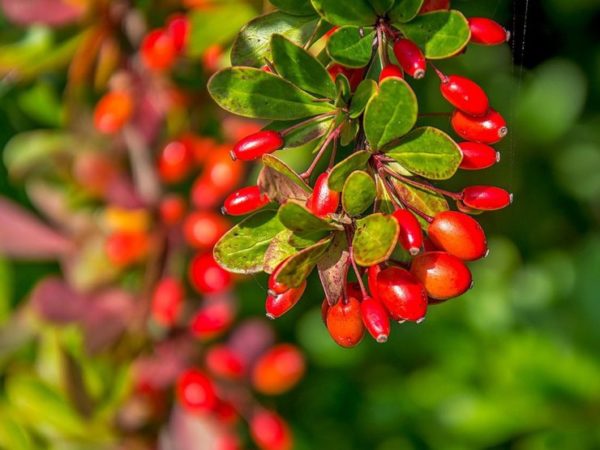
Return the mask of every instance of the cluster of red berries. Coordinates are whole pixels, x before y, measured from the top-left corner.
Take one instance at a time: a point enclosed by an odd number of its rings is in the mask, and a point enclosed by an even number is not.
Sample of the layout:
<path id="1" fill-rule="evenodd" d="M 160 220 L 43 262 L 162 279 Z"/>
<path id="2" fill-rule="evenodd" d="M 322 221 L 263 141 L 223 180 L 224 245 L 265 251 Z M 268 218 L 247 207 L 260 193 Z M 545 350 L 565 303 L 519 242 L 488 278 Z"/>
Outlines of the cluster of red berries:
<path id="1" fill-rule="evenodd" d="M 165 27 L 152 30 L 145 36 L 141 44 L 140 51 L 140 55 L 143 62 L 149 69 L 159 71 L 167 70 L 171 68 L 176 61 L 177 57 L 181 55 L 185 49 L 189 38 L 190 29 L 190 25 L 186 16 L 178 14 L 171 17 L 167 22 Z"/>

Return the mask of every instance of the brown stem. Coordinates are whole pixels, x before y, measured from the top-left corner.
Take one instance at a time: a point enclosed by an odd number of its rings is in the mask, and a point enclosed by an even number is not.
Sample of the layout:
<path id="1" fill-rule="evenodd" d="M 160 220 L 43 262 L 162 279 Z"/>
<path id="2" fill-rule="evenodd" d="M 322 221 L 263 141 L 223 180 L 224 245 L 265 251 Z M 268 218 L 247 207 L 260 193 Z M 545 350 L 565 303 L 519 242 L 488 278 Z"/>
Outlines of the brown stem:
<path id="1" fill-rule="evenodd" d="M 341 131 L 343 124 L 338 125 L 329 135 L 324 142 L 312 162 L 308 169 L 300 175 L 305 180 L 309 179 L 312 173 L 331 142 L 338 137 Z"/>
<path id="2" fill-rule="evenodd" d="M 455 200 L 460 200 L 461 196 L 460 194 L 445 190 L 434 186 L 429 184 L 423 183 L 401 175 L 391 170 L 386 167 L 383 167 L 383 171 L 388 175 L 398 180 L 422 189 L 432 191 L 437 193 L 451 198 Z"/>
<path id="3" fill-rule="evenodd" d="M 319 120 L 325 117 L 335 115 L 337 111 L 332 111 L 315 116 L 300 122 L 289 127 L 281 131 L 281 135 L 285 137 L 285 136 L 294 131 L 306 125 Z"/>

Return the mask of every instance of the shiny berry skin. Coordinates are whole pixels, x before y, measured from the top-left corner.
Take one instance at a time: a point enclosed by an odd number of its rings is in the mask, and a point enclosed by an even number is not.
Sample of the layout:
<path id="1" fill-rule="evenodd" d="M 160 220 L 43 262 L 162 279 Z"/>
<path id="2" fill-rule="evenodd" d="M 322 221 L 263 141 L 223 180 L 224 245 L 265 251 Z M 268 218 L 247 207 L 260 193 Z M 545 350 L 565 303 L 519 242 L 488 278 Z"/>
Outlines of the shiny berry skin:
<path id="1" fill-rule="evenodd" d="M 189 35 L 190 27 L 189 21 L 185 15 L 180 14 L 176 14 L 169 19 L 167 23 L 166 28 L 167 33 L 171 36 L 176 52 L 181 53 L 184 49 L 187 43 Z"/>
<path id="2" fill-rule="evenodd" d="M 140 50 L 142 62 L 150 69 L 158 71 L 169 69 L 174 63 L 177 55 L 177 51 L 173 37 L 162 29 L 156 29 L 149 32 L 144 38 L 141 44 Z"/>
<path id="3" fill-rule="evenodd" d="M 472 277 L 470 271 L 462 260 L 444 251 L 431 251 L 416 256 L 411 263 L 411 272 L 424 286 L 429 297 L 436 300 L 444 300 L 459 296 L 465 292 L 471 287 L 472 281 Z"/>
<path id="4" fill-rule="evenodd" d="M 429 225 L 428 230 L 428 236 L 437 247 L 465 261 L 471 261 L 479 259 L 485 256 L 488 250 L 486 239 L 483 229 L 477 221 L 470 216 L 461 212 L 453 211 L 445 211 L 437 214 Z"/>
<path id="5" fill-rule="evenodd" d="M 268 204 L 270 201 L 267 195 L 260 192 L 260 188 L 257 186 L 247 186 L 235 191 L 226 198 L 222 210 L 226 214 L 233 215 L 235 216 L 248 214 L 257 210 Z"/>
<path id="6" fill-rule="evenodd" d="M 374 265 L 367 268 L 367 279 L 370 293 L 373 298 L 378 299 L 378 295 L 377 276 L 382 270 L 381 266 L 377 265 Z"/>
<path id="7" fill-rule="evenodd" d="M 220 267 L 214 259 L 211 252 L 196 255 L 192 260 L 189 266 L 189 280 L 196 291 L 202 294 L 218 293 L 226 291 L 231 285 L 232 281 L 232 277 L 230 273 L 224 269 Z"/>
<path id="8" fill-rule="evenodd" d="M 182 408 L 188 412 L 194 414 L 204 414 L 212 410 L 216 407 L 218 401 L 213 383 L 207 375 L 200 371 L 195 369 L 188 369 L 181 374 L 178 379 L 176 385 L 176 393 L 178 401 Z"/>
<path id="9" fill-rule="evenodd" d="M 159 153 L 158 162 L 158 172 L 161 180 L 166 183 L 176 183 L 180 182 L 186 178 L 193 166 L 195 160 L 193 148 L 187 142 L 178 140 L 174 140 L 165 145 Z"/>
<path id="10" fill-rule="evenodd" d="M 261 450 L 291 450 L 292 446 L 292 436 L 288 426 L 280 416 L 273 412 L 266 410 L 260 410 L 253 415 L 249 424 L 251 436 L 253 440 Z"/>
<path id="11" fill-rule="evenodd" d="M 478 17 L 472 17 L 468 19 L 469 27 L 471 31 L 471 42 L 473 43 L 485 45 L 499 45 L 508 41 L 510 37 L 510 33 L 506 29 L 496 22 L 488 18 Z"/>
<path id="12" fill-rule="evenodd" d="M 326 323 L 328 331 L 335 342 L 340 346 L 348 348 L 356 346 L 361 341 L 364 334 L 364 326 L 362 320 L 360 302 L 355 298 L 349 296 L 346 304 L 343 299 L 339 299 L 337 303 L 329 308 L 327 312 Z"/>
<path id="13" fill-rule="evenodd" d="M 227 232 L 230 226 L 229 221 L 217 213 L 210 211 L 193 211 L 185 219 L 183 225 L 183 231 L 186 242 L 194 248 L 203 249 L 208 249 L 213 247 L 225 232 Z"/>
<path id="14" fill-rule="evenodd" d="M 222 344 L 213 346 L 207 350 L 205 357 L 206 366 L 209 371 L 216 376 L 226 379 L 233 380 L 237 380 L 242 378 L 246 369 L 244 362 L 238 354 L 225 345 Z"/>
<path id="15" fill-rule="evenodd" d="M 405 72 L 415 79 L 420 79 L 424 77 L 426 68 L 426 60 L 422 52 L 416 44 L 408 39 L 399 39 L 394 44 L 393 51 L 400 65 Z"/>
<path id="16" fill-rule="evenodd" d="M 493 148 L 485 144 L 475 142 L 465 141 L 458 144 L 459 147 L 462 154 L 462 158 L 459 168 L 466 170 L 479 170 L 491 167 L 500 160 L 500 153 Z"/>
<path id="17" fill-rule="evenodd" d="M 181 283 L 176 279 L 169 277 L 165 277 L 159 281 L 155 289 L 152 297 L 151 314 L 154 320 L 161 325 L 165 327 L 170 327 L 175 323 L 180 315 L 182 309 L 184 297 L 184 289 Z"/>
<path id="18" fill-rule="evenodd" d="M 314 186 L 313 192 L 307 201 L 306 207 L 315 215 L 321 217 L 326 217 L 331 214 L 336 212 L 339 206 L 340 197 L 340 193 L 329 189 L 328 183 L 329 173 L 325 172 L 318 176 Z"/>
<path id="19" fill-rule="evenodd" d="M 262 155 L 271 153 L 283 147 L 284 143 L 283 137 L 279 132 L 270 130 L 264 130 L 250 135 L 242 139 L 236 143 L 232 151 L 231 155 L 234 160 L 251 161 L 260 158 Z"/>
<path id="20" fill-rule="evenodd" d="M 173 226 L 179 224 L 182 220 L 186 210 L 186 205 L 184 199 L 180 196 L 175 194 L 171 194 L 161 199 L 159 206 L 159 215 L 162 222 L 168 226 Z"/>
<path id="21" fill-rule="evenodd" d="M 268 289 L 270 294 L 281 294 L 287 291 L 290 287 L 280 282 L 276 281 L 277 276 L 281 270 L 285 265 L 287 259 L 279 263 L 270 275 L 268 281 Z"/>
<path id="22" fill-rule="evenodd" d="M 484 91 L 478 84 L 467 78 L 455 75 L 451 75 L 442 79 L 440 86 L 441 92 L 445 99 L 456 108 L 469 115 L 476 116 L 482 116 L 488 111 L 489 107 L 488 97 Z"/>
<path id="23" fill-rule="evenodd" d="M 351 90 L 354 91 L 358 86 L 363 79 L 365 72 L 365 68 L 360 68 L 354 69 L 350 68 L 337 64 L 331 64 L 327 69 L 328 72 L 333 80 L 335 81 L 337 75 L 342 74 L 348 79 Z"/>
<path id="24" fill-rule="evenodd" d="M 381 302 L 371 297 L 364 297 L 361 303 L 361 314 L 364 326 L 374 339 L 379 343 L 383 343 L 387 341 L 390 333 L 390 324 L 388 312 Z"/>
<path id="25" fill-rule="evenodd" d="M 423 235 L 421 226 L 414 214 L 408 210 L 404 209 L 398 209 L 391 215 L 397 222 L 399 226 L 399 231 L 398 235 L 399 241 L 403 248 L 406 250 L 412 255 L 418 254 L 423 244 Z"/>
<path id="26" fill-rule="evenodd" d="M 134 231 L 117 231 L 108 236 L 105 245 L 106 254 L 110 262 L 116 266 L 121 267 L 125 267 L 138 262 L 147 255 L 149 247 L 149 239 L 146 232 Z"/>
<path id="27" fill-rule="evenodd" d="M 279 294 L 269 294 L 265 302 L 266 316 L 271 319 L 279 318 L 288 311 L 295 306 L 302 296 L 306 287 L 306 280 L 298 288 L 290 288 Z"/>
<path id="28" fill-rule="evenodd" d="M 392 319 L 396 321 L 419 321 L 424 318 L 427 310 L 427 295 L 423 286 L 409 271 L 398 267 L 388 267 L 380 272 L 377 277 L 378 297 L 388 311 Z"/>
<path id="29" fill-rule="evenodd" d="M 298 383 L 304 374 L 306 365 L 302 353 L 294 346 L 290 344 L 280 344 L 270 349 L 259 357 L 252 370 L 252 386 L 259 392 L 268 395 L 279 395 L 289 390 Z"/>
<path id="30" fill-rule="evenodd" d="M 385 79 L 391 77 L 401 78 L 403 79 L 404 78 L 404 74 L 402 69 L 398 66 L 393 64 L 387 64 L 382 70 L 379 77 L 379 81 L 380 83 Z"/>
<path id="31" fill-rule="evenodd" d="M 191 319 L 190 326 L 190 331 L 192 335 L 201 340 L 211 339 L 225 332 L 231 325 L 234 319 L 234 310 L 230 303 L 223 301 L 211 301 L 202 306 Z"/>
<path id="32" fill-rule="evenodd" d="M 450 7 L 450 0 L 425 0 L 422 5 L 421 10 L 420 8 L 419 14 L 421 14 L 433 11 L 442 10 L 448 10 Z"/>
<path id="33" fill-rule="evenodd" d="M 123 91 L 113 91 L 104 95 L 97 104 L 94 111 L 94 126 L 100 132 L 106 134 L 114 134 L 121 130 L 125 124 L 129 121 L 132 115 L 134 107 L 133 99 L 130 93 Z"/>
<path id="34" fill-rule="evenodd" d="M 455 110 L 451 119 L 451 124 L 456 133 L 462 138 L 466 140 L 487 144 L 493 144 L 499 142 L 509 132 L 505 120 L 500 114 L 491 108 L 486 114 L 480 117 L 475 117 L 465 114 L 459 110 Z"/>
<path id="35" fill-rule="evenodd" d="M 469 186 L 471 187 L 464 188 L 461 194 L 462 203 L 468 207 L 478 210 L 483 210 L 485 211 L 501 209 L 506 207 L 512 203 L 512 194 L 501 188 L 493 186 Z"/>

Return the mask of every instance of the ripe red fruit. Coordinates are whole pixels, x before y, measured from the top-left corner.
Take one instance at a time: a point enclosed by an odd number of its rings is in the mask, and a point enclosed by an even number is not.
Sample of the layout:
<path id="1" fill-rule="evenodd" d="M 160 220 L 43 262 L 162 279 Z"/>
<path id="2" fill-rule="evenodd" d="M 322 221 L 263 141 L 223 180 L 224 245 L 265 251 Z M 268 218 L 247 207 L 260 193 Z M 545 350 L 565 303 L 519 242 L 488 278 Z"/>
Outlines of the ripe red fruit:
<path id="1" fill-rule="evenodd" d="M 415 43 L 407 39 L 399 39 L 394 44 L 393 51 L 402 69 L 412 77 L 416 79 L 424 78 L 426 65 L 426 60 L 422 52 Z"/>
<path id="2" fill-rule="evenodd" d="M 346 284 L 346 293 L 347 297 L 350 297 L 355 298 L 361 300 L 363 296 L 358 282 L 351 282 Z"/>
<path id="3" fill-rule="evenodd" d="M 159 215 L 162 222 L 166 225 L 171 226 L 179 224 L 183 218 L 186 206 L 185 202 L 181 196 L 175 194 L 171 194 L 162 199 L 159 205 Z"/>
<path id="4" fill-rule="evenodd" d="M 283 137 L 280 132 L 269 130 L 265 130 L 250 135 L 242 139 L 236 143 L 231 154 L 233 160 L 251 161 L 260 158 L 262 155 L 271 153 L 283 147 L 284 143 Z"/>
<path id="5" fill-rule="evenodd" d="M 194 414 L 201 414 L 206 413 L 214 409 L 217 404 L 217 398 L 214 385 L 208 376 L 196 369 L 188 369 L 181 374 L 178 379 L 176 385 L 176 394 L 180 405 L 188 412 Z"/>
<path id="6" fill-rule="evenodd" d="M 402 321 L 409 320 L 418 322 L 424 318 L 427 310 L 427 295 L 423 286 L 409 271 L 398 267 L 388 267 L 380 272 L 377 277 L 378 295 L 379 299 L 387 309 L 392 319 L 396 321 Z"/>
<path id="7" fill-rule="evenodd" d="M 202 60 L 202 64 L 206 71 L 211 72 L 209 73 L 216 72 L 220 67 L 220 62 L 223 57 L 224 51 L 223 47 L 219 44 L 215 44 L 208 46 L 202 55 L 201 60 Z"/>
<path id="8" fill-rule="evenodd" d="M 512 203 L 512 194 L 502 188 L 491 186 L 473 186 L 462 189 L 461 196 L 462 203 L 468 207 L 478 210 L 495 210 L 504 208 Z"/>
<path id="9" fill-rule="evenodd" d="M 94 116 L 94 126 L 99 132 L 107 134 L 114 134 L 121 130 L 124 125 L 130 120 L 133 112 L 133 99 L 130 93 L 123 91 L 113 91 L 104 95 L 95 107 Z"/>
<path id="10" fill-rule="evenodd" d="M 404 75 L 402 70 L 399 66 L 392 64 L 387 64 L 382 70 L 379 77 L 379 81 L 380 83 L 385 79 L 391 77 L 404 78 Z"/>
<path id="11" fill-rule="evenodd" d="M 202 307 L 196 313 L 192 318 L 190 324 L 190 331 L 195 337 L 202 340 L 211 339 L 225 332 L 231 325 L 234 319 L 234 311 L 232 306 L 229 302 L 216 300 L 207 303 Z"/>
<path id="12" fill-rule="evenodd" d="M 477 221 L 468 215 L 461 212 L 453 211 L 445 211 L 436 215 L 428 228 L 428 236 L 437 247 L 463 260 L 470 261 L 476 260 L 486 256 L 488 249 L 485 235 L 482 228 Z"/>
<path id="13" fill-rule="evenodd" d="M 154 320 L 162 326 L 169 327 L 175 323 L 180 315 L 184 298 L 184 289 L 181 283 L 176 279 L 169 277 L 165 277 L 157 284 L 152 297 L 151 313 Z"/>
<path id="14" fill-rule="evenodd" d="M 471 42 L 486 45 L 497 45 L 502 44 L 508 41 L 510 37 L 510 33 L 506 29 L 496 22 L 488 18 L 478 17 L 473 17 L 468 19 L 469 26 L 471 31 Z"/>
<path id="15" fill-rule="evenodd" d="M 500 114 L 491 108 L 486 114 L 480 117 L 475 117 L 465 114 L 459 110 L 455 110 L 451 119 L 451 124 L 456 133 L 461 137 L 466 140 L 489 144 L 493 144 L 499 142 L 509 132 L 505 120 Z"/>
<path id="16" fill-rule="evenodd" d="M 142 62 L 150 69 L 159 71 L 167 69 L 171 67 L 175 61 L 177 55 L 177 51 L 173 37 L 162 29 L 156 29 L 149 32 L 142 41 L 140 49 Z"/>
<path id="17" fill-rule="evenodd" d="M 205 356 L 205 361 L 207 369 L 216 376 L 227 379 L 236 380 L 241 379 L 245 372 L 245 364 L 238 354 L 225 345 L 221 344 L 209 348 Z"/>
<path id="18" fill-rule="evenodd" d="M 253 440 L 261 450 L 291 450 L 292 446 L 292 435 L 287 425 L 281 417 L 275 413 L 267 410 L 260 410 L 253 415 L 250 421 L 250 433 Z"/>
<path id="19" fill-rule="evenodd" d="M 358 86 L 363 79 L 365 72 L 365 68 L 360 68 L 354 69 L 348 68 L 338 64 L 331 64 L 327 69 L 328 72 L 333 80 L 335 81 L 337 75 L 342 74 L 348 79 L 351 90 L 354 91 Z"/>
<path id="20" fill-rule="evenodd" d="M 124 267 L 132 264 L 138 262 L 146 256 L 149 248 L 149 241 L 147 233 L 139 231 L 117 231 L 108 236 L 105 245 L 106 255 L 111 263 L 119 267 Z"/>
<path id="21" fill-rule="evenodd" d="M 314 186 L 313 192 L 307 201 L 306 206 L 312 213 L 320 217 L 325 217 L 336 212 L 339 206 L 340 193 L 329 189 L 328 182 L 329 172 L 324 172 L 318 176 Z"/>
<path id="22" fill-rule="evenodd" d="M 305 371 L 305 361 L 301 352 L 294 346 L 290 344 L 281 344 L 272 348 L 262 355 L 255 364 L 252 373 L 252 383 L 254 387 L 258 392 L 269 395 L 279 395 L 289 390 L 300 381 Z"/>
<path id="23" fill-rule="evenodd" d="M 448 10 L 450 7 L 450 0 L 425 0 L 419 12 L 421 14 L 433 11 L 442 10 Z"/>
<path id="24" fill-rule="evenodd" d="M 329 308 L 327 312 L 326 323 L 328 331 L 335 342 L 340 346 L 348 348 L 357 345 L 361 340 L 364 334 L 364 329 L 361 314 L 360 302 L 355 298 L 349 296 L 346 303 L 340 298 L 337 303 Z"/>
<path id="25" fill-rule="evenodd" d="M 189 22 L 186 16 L 182 14 L 176 14 L 169 19 L 167 23 L 166 28 L 167 33 L 171 36 L 175 49 L 180 54 L 184 49 L 187 43 L 189 34 L 190 26 Z"/>
<path id="26" fill-rule="evenodd" d="M 387 342 L 390 332 L 390 324 L 388 312 L 380 301 L 371 297 L 364 297 L 361 303 L 361 314 L 364 325 L 375 340 L 379 343 Z"/>
<path id="27" fill-rule="evenodd" d="M 398 236 L 400 245 L 412 255 L 418 254 L 423 244 L 423 235 L 421 226 L 414 214 L 408 210 L 404 209 L 398 209 L 391 215 L 397 222 L 399 226 L 399 232 Z"/>
<path id="28" fill-rule="evenodd" d="M 478 84 L 467 78 L 455 75 L 451 75 L 443 78 L 440 87 L 441 92 L 445 99 L 452 105 L 466 114 L 474 116 L 482 116 L 488 111 L 489 107 L 488 97 L 484 91 Z"/>
<path id="29" fill-rule="evenodd" d="M 208 249 L 213 247 L 225 232 L 229 229 L 230 225 L 227 219 L 216 213 L 211 211 L 193 211 L 185 218 L 183 226 L 183 231 L 186 242 L 193 247 L 201 249 Z"/>
<path id="30" fill-rule="evenodd" d="M 302 296 L 306 287 L 306 280 L 297 288 L 289 288 L 282 293 L 273 295 L 269 294 L 265 302 L 266 316 L 271 319 L 279 318 L 288 311 L 295 306 Z"/>
<path id="31" fill-rule="evenodd" d="M 205 182 L 211 184 L 218 192 L 229 193 L 240 183 L 244 175 L 244 170 L 243 165 L 237 164 L 230 158 L 230 147 L 226 146 L 222 146 L 217 150 L 212 152 L 207 159 L 205 163 L 202 177 Z"/>
<path id="32" fill-rule="evenodd" d="M 102 196 L 106 194 L 113 183 L 119 175 L 119 170 L 115 161 L 105 154 L 97 152 L 84 151 L 76 154 L 73 166 L 72 172 L 75 179 L 87 192 L 95 196 Z"/>
<path id="33" fill-rule="evenodd" d="M 462 160 L 460 166 L 461 169 L 470 170 L 478 170 L 488 168 L 500 161 L 500 153 L 493 148 L 485 144 L 475 142 L 465 141 L 458 144 L 462 154 Z"/>
<path id="34" fill-rule="evenodd" d="M 270 202 L 270 201 L 267 195 L 261 192 L 259 186 L 248 186 L 235 191 L 226 198 L 222 209 L 223 213 L 231 215 L 244 215 L 255 211 L 261 208 Z"/>
<path id="35" fill-rule="evenodd" d="M 166 144 L 159 153 L 158 162 L 158 170 L 161 180 L 166 183 L 175 183 L 180 182 L 185 178 L 193 167 L 194 159 L 194 153 L 193 148 L 185 141 L 175 140 Z"/>
<path id="36" fill-rule="evenodd" d="M 269 294 L 282 294 L 290 288 L 284 284 L 277 281 L 277 277 L 282 268 L 285 266 L 287 259 L 285 259 L 279 263 L 273 272 L 269 276 L 269 280 L 268 284 L 269 290 Z"/>
<path id="37" fill-rule="evenodd" d="M 231 274 L 227 271 L 220 267 L 214 259 L 211 252 L 201 254 L 197 254 L 192 260 L 189 267 L 189 279 L 194 288 L 201 294 L 217 293 L 222 292 L 228 289 L 232 282 Z"/>
<path id="38" fill-rule="evenodd" d="M 411 266 L 411 272 L 424 286 L 429 297 L 438 300 L 444 300 L 459 296 L 468 290 L 472 283 L 472 277 L 470 272 L 464 262 L 455 256 L 443 251 L 424 252 L 413 259 Z"/>
<path id="39" fill-rule="evenodd" d="M 367 279 L 370 293 L 373 298 L 379 299 L 378 294 L 377 278 L 378 274 L 382 271 L 381 267 L 378 265 L 374 265 L 367 268 Z"/>

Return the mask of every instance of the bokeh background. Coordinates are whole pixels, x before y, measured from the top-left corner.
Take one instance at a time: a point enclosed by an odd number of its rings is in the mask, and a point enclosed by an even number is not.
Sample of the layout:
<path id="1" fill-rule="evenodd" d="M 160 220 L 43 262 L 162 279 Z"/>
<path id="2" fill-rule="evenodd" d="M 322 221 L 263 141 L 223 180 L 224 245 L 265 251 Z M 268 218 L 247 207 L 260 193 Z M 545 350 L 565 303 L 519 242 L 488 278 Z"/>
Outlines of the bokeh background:
<path id="1" fill-rule="evenodd" d="M 505 24 L 514 33 L 510 46 L 495 48 L 470 48 L 464 56 L 443 64 L 443 70 L 467 75 L 487 88 L 493 105 L 507 117 L 511 134 L 499 145 L 502 163 L 484 172 L 457 176 L 451 185 L 456 187 L 478 181 L 503 186 L 515 193 L 515 202 L 509 209 L 480 217 L 490 237 L 490 257 L 472 265 L 476 285 L 466 296 L 432 308 L 424 323 L 395 326 L 387 344 L 381 346 L 368 339 L 352 351 L 338 348 L 328 336 L 320 318 L 321 290 L 314 276 L 301 303 L 294 310 L 274 323 L 280 338 L 298 343 L 306 353 L 310 369 L 296 390 L 270 401 L 292 425 L 299 449 L 369 449 L 384 450 L 447 449 L 584 450 L 600 448 L 600 7 L 597 0 L 457 1 L 453 4 L 467 15 L 484 15 Z M 0 81 L 0 147 L 18 132 L 51 125 L 44 117 L 45 104 L 29 105 L 25 96 L 44 79 L 40 78 L 9 88 Z M 0 323 L 5 322 L 41 276 L 58 271 L 56 264 L 9 261 L 0 257 Z M 247 280 L 238 288 L 242 315 L 262 315 L 266 279 L 259 277 Z M 431 76 L 417 88 L 422 111 L 439 111 L 445 108 Z M 21 184 L 11 181 L 0 163 L 0 194 L 30 206 Z M 0 36 L 7 38 L 16 32 L 0 18 Z M 0 344 L 0 372 L 10 369 Z M 302 165 L 302 156 L 294 155 L 292 163 Z M 440 128 L 446 126 L 444 119 L 438 119 Z M 43 101 L 57 101 L 52 95 Z"/>

